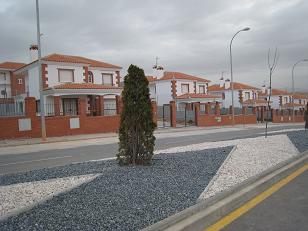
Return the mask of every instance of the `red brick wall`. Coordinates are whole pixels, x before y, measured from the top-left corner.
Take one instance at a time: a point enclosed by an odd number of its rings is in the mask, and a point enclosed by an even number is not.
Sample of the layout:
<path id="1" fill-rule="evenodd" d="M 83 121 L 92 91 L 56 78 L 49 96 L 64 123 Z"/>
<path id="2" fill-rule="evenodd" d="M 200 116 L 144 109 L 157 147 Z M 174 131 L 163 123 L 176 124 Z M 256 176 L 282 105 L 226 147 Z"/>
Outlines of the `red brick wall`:
<path id="1" fill-rule="evenodd" d="M 289 115 L 281 115 L 281 111 L 279 110 L 273 110 L 272 117 L 272 122 L 275 123 L 291 123 L 293 122 L 292 116 L 293 118 L 292 113 L 289 117 Z M 300 114 L 299 113 L 298 111 L 298 115 L 295 115 L 295 120 L 293 121 L 297 122 L 304 122 L 304 115 Z"/>
<path id="2" fill-rule="evenodd" d="M 113 132 L 117 132 L 119 127 L 120 121 L 120 115 L 106 116 L 96 116 L 94 117 L 86 116 L 85 112 L 85 104 L 84 100 L 80 100 L 79 104 L 84 110 L 81 110 L 79 116 L 62 116 L 46 117 L 46 129 L 47 137 L 57 136 L 74 135 L 85 134 L 98 133 Z M 36 115 L 36 109 L 35 98 L 28 97 L 25 101 L 25 107 L 26 112 L 25 116 L 15 117 L 0 117 L 0 139 L 21 138 L 35 138 L 41 136 L 40 121 L 40 117 Z M 23 118 L 30 118 L 32 130 L 30 131 L 24 131 L 20 132 L 18 126 L 18 120 Z M 70 118 L 79 118 L 80 128 L 74 129 L 70 129 Z"/>
<path id="3" fill-rule="evenodd" d="M 11 92 L 12 96 L 16 96 L 16 95 L 25 93 L 25 76 L 23 75 L 16 75 L 12 73 L 14 72 L 10 72 L 11 89 Z M 22 84 L 20 84 L 18 83 L 18 79 L 22 79 Z"/>
<path id="4" fill-rule="evenodd" d="M 48 82 L 47 84 L 48 80 L 47 75 L 48 73 L 47 68 L 47 64 L 42 64 L 42 76 L 43 86 L 44 90 L 46 88 L 48 88 Z"/>
<path id="5" fill-rule="evenodd" d="M 197 123 L 198 126 L 217 126 L 232 125 L 232 116 L 230 115 L 199 115 Z M 234 120 L 235 118 L 235 124 L 256 124 L 257 122 L 256 115 L 252 114 L 253 115 L 244 115 L 246 116 L 240 115 L 235 115 Z M 219 123 L 219 119 L 220 117 L 220 121 Z"/>
<path id="6" fill-rule="evenodd" d="M 88 83 L 88 73 L 89 75 L 88 71 L 88 67 L 86 66 L 84 66 L 83 69 L 84 72 L 83 73 L 84 79 L 82 80 L 86 83 Z"/>

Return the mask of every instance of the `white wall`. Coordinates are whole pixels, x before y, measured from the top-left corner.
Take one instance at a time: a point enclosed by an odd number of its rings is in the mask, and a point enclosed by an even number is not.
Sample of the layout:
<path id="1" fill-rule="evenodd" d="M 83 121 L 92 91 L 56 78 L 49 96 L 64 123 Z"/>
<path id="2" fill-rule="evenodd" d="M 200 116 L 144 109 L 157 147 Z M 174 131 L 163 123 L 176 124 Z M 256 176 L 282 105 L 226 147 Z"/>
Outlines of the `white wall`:
<path id="1" fill-rule="evenodd" d="M 156 84 L 156 88 L 157 96 L 156 94 L 157 105 L 161 105 L 160 106 L 164 104 L 168 104 L 172 100 L 171 85 L 171 81 L 157 81 Z"/>
<path id="2" fill-rule="evenodd" d="M 31 97 L 35 97 L 37 100 L 40 99 L 39 88 L 39 79 L 38 66 L 36 66 L 28 70 L 28 74 L 29 92 L 29 96 Z"/>
<path id="3" fill-rule="evenodd" d="M 189 84 L 189 93 L 194 93 L 194 83 L 193 81 L 177 80 L 176 81 L 176 86 L 177 92 L 177 96 L 183 95 L 185 93 L 182 93 L 181 88 L 181 84 Z M 171 80 L 170 83 L 171 85 Z M 171 87 L 170 90 L 171 92 Z"/>
<path id="4" fill-rule="evenodd" d="M 149 83 L 150 98 L 154 100 L 156 100 L 156 94 L 155 87 L 155 83 Z"/>
<path id="5" fill-rule="evenodd" d="M 48 63 L 47 68 L 48 73 L 47 76 L 48 80 L 47 83 L 49 87 L 51 87 L 64 83 L 59 82 L 58 77 L 58 68 L 63 69 L 73 69 L 74 71 L 74 82 L 77 83 L 83 83 L 84 76 L 83 75 L 84 69 L 83 71 L 83 66 L 78 66 L 62 65 L 64 66 L 49 64 Z"/>
<path id="6" fill-rule="evenodd" d="M 94 78 L 94 83 L 97 84 L 101 84 L 103 83 L 102 76 L 103 73 L 108 74 L 112 74 L 113 76 L 113 84 L 115 87 L 116 83 L 116 73 L 117 72 L 108 70 L 100 69 L 101 70 L 89 68 L 89 72 L 90 70 L 93 74 Z"/>

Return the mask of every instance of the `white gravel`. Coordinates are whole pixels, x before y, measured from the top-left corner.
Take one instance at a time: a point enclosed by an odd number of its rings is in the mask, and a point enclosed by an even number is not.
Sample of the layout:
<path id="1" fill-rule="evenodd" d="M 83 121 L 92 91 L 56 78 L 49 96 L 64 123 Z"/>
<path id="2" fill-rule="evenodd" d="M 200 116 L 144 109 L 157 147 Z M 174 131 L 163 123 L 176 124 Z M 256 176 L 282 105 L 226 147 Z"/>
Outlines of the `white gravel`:
<path id="1" fill-rule="evenodd" d="M 202 150 L 212 148 L 222 147 L 236 145 L 236 149 L 231 153 L 217 173 L 214 179 L 200 196 L 199 199 L 206 199 L 237 184 L 242 182 L 247 179 L 260 173 L 273 166 L 298 154 L 298 151 L 289 139 L 287 135 L 275 135 L 267 138 L 261 137 L 214 142 L 208 142 L 197 144 L 181 147 L 171 148 L 164 150 L 159 150 L 160 153 L 172 153 L 188 151 Z"/>
<path id="2" fill-rule="evenodd" d="M 24 208 L 33 206 L 63 192 L 70 190 L 86 182 L 93 180 L 98 174 L 88 174 L 90 175 L 72 176 L 73 177 L 57 178 L 55 179 L 38 181 L 22 183 L 5 186 L 0 186 L 0 202 L 1 200 L 0 209 L 0 219 L 6 216 L 14 214 L 20 210 Z"/>

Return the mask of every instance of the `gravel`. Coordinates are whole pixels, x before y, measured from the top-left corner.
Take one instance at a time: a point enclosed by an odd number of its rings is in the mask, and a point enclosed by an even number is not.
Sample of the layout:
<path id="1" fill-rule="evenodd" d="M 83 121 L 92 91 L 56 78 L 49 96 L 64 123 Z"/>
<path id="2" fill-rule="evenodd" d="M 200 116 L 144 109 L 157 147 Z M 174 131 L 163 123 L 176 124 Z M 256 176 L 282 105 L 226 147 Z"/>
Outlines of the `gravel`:
<path id="1" fill-rule="evenodd" d="M 303 152 L 307 150 L 308 150 L 308 129 L 307 131 L 303 130 L 299 130 L 301 131 L 288 132 L 287 134 L 289 138 L 294 145 L 299 151 L 299 152 Z"/>
<path id="2" fill-rule="evenodd" d="M 165 218 L 194 204 L 206 186 L 212 178 L 233 147 L 223 147 L 225 148 L 203 150 L 197 151 L 154 155 L 153 166 L 141 167 L 119 167 L 114 160 L 102 162 L 91 162 L 75 165 L 33 171 L 25 174 L 18 174 L 1 177 L 1 184 L 6 185 L 17 183 L 68 176 L 76 174 L 80 175 L 97 173 L 102 174 L 93 180 L 58 196 L 28 211 L 0 223 L 0 230 L 138 230 Z"/>
<path id="3" fill-rule="evenodd" d="M 215 180 L 212 181 L 208 188 L 201 194 L 199 199 L 206 199 L 215 195 L 220 192 L 224 191 L 252 177 L 257 175 L 281 162 L 298 155 L 298 151 L 289 139 L 287 135 L 278 135 L 274 136 L 270 136 L 267 138 L 262 137 L 250 138 L 242 140 L 234 140 L 233 142 L 237 145 L 235 151 L 231 153 L 227 160 L 224 163 L 215 177 Z"/>
<path id="4" fill-rule="evenodd" d="M 88 175 L 67 177 L 48 180 L 29 182 L 4 186 L 0 187 L 0 199 L 1 203 L 0 208 L 0 219 L 5 216 L 9 216 L 9 214 L 14 214 L 22 209 L 31 207 L 45 200 L 49 199 L 58 194 L 62 192 L 70 190 L 86 182 L 94 179 L 97 175 L 90 174 Z"/>

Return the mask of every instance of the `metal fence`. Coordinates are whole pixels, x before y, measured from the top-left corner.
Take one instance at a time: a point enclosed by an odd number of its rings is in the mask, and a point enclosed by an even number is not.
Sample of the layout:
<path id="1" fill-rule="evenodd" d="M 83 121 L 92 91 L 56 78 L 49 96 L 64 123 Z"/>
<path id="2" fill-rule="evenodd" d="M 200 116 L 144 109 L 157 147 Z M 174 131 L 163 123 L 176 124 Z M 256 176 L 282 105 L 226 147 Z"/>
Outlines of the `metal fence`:
<path id="1" fill-rule="evenodd" d="M 23 116 L 25 112 L 24 103 L 24 101 L 17 101 L 19 102 L 5 103 L 1 103 L 0 106 L 0 115 L 1 117 L 18 116 Z"/>

